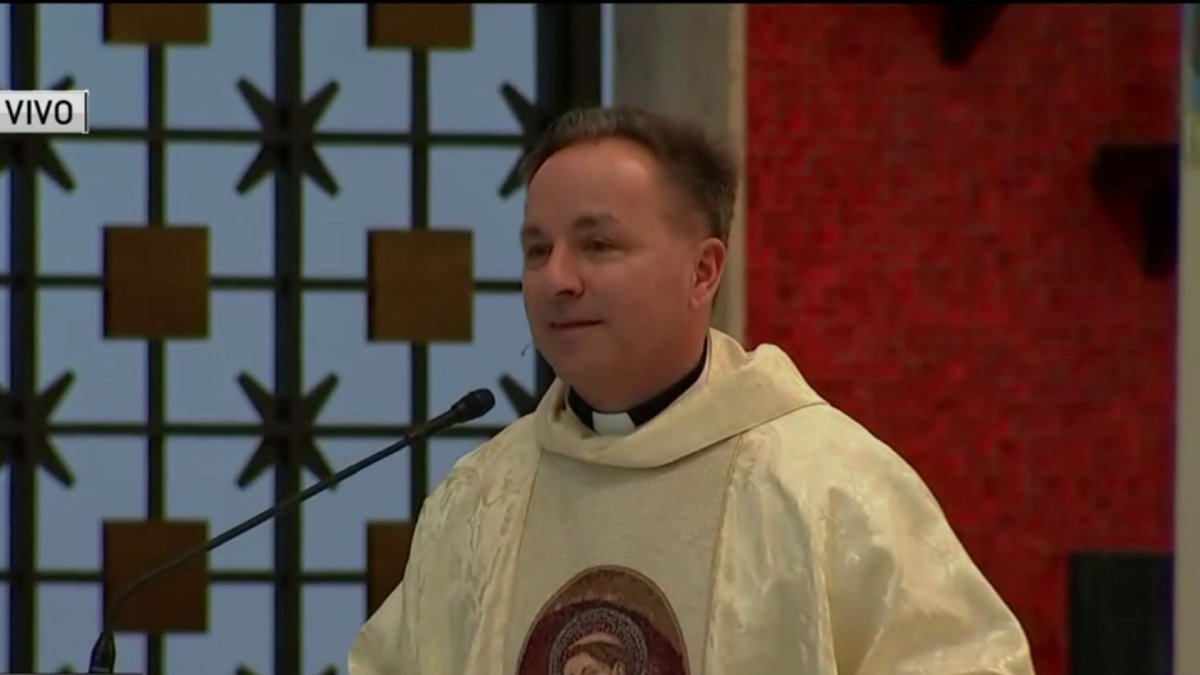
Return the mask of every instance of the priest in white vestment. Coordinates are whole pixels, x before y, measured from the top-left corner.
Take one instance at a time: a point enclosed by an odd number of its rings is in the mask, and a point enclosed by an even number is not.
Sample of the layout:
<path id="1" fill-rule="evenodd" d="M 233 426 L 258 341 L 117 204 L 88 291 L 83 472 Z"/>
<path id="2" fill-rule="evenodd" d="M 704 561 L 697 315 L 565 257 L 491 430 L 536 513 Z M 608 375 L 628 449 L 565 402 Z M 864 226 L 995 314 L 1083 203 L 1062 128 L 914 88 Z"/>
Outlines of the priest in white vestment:
<path id="1" fill-rule="evenodd" d="M 559 121 L 529 158 L 527 201 L 521 239 L 524 256 L 523 291 L 533 340 L 559 376 L 537 409 L 459 461 L 426 502 L 416 528 L 405 579 L 362 628 L 348 655 L 350 675 L 1028 675 L 1034 671 L 1022 626 L 967 554 L 926 485 L 898 454 L 815 392 L 783 351 L 768 344 L 749 351 L 710 325 L 712 302 L 720 283 L 738 179 L 728 153 L 696 129 L 676 120 L 629 108 L 572 112 Z"/>

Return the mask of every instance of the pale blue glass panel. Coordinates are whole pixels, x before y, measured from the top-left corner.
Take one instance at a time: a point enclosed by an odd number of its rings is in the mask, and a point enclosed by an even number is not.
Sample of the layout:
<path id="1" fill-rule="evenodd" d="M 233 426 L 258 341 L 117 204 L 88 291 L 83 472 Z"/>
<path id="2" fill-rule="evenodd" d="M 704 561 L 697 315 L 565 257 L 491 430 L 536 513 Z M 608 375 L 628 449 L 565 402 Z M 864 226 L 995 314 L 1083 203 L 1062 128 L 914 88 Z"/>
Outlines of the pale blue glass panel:
<path id="1" fill-rule="evenodd" d="M 0 386 L 7 390 L 11 388 L 11 376 L 9 364 L 12 337 L 10 333 L 9 312 L 9 300 L 10 288 L 6 286 L 0 286 Z"/>
<path id="2" fill-rule="evenodd" d="M 210 291 L 210 334 L 206 340 L 181 340 L 166 343 L 167 379 L 167 416 L 170 421 L 257 422 L 261 419 L 235 379 L 242 371 L 248 373 L 269 392 L 273 392 L 274 319 L 272 294 L 268 291 Z"/>
<path id="3" fill-rule="evenodd" d="M 92 647 L 101 629 L 102 619 L 102 587 L 98 584 L 92 585 L 41 583 L 37 592 L 37 647 L 35 657 L 35 670 L 40 673 L 69 672 L 85 672 Z M 119 673 L 145 673 L 145 637 L 137 634 L 118 633 L 115 637 L 116 656 L 115 671 Z M 69 664 L 71 671 L 60 670 Z"/>
<path id="4" fill-rule="evenodd" d="M 505 424 L 516 419 L 516 412 L 498 387 L 498 380 L 503 374 L 509 373 L 528 390 L 533 392 L 535 353 L 525 317 L 521 296 L 516 293 L 501 294 L 476 294 L 474 305 L 474 339 L 470 344 L 436 343 L 430 346 L 431 411 L 436 415 L 447 409 L 466 393 L 480 387 L 490 388 L 496 396 L 496 404 L 492 411 L 470 424 L 477 425 Z"/>
<path id="5" fill-rule="evenodd" d="M 165 672 L 171 675 L 233 675 L 238 667 L 244 665 L 252 672 L 262 675 L 272 674 L 273 634 L 273 597 L 270 585 L 238 584 L 214 584 L 210 590 L 210 620 L 208 633 L 199 634 L 171 634 L 166 637 L 164 650 Z"/>
<path id="6" fill-rule="evenodd" d="M 433 148 L 430 153 L 430 218 L 434 229 L 469 229 L 473 232 L 475 277 L 486 279 L 519 279 L 522 271 L 522 259 L 518 233 L 523 217 L 524 190 L 519 191 L 506 200 L 498 195 L 498 188 L 520 155 L 520 149 L 470 148 Z"/>
<path id="7" fill-rule="evenodd" d="M 146 48 L 139 45 L 106 45 L 103 41 L 103 3 L 69 4 L 38 3 L 39 55 L 38 73 L 43 88 L 49 88 L 68 74 L 74 77 L 72 89 L 89 90 L 89 122 L 92 129 L 109 126 L 133 127 L 146 125 Z"/>
<path id="8" fill-rule="evenodd" d="M 0 636 L 8 636 L 9 632 L 9 615 L 8 606 L 9 590 L 7 582 L 0 581 Z M 9 654 L 7 637 L 0 638 L 0 667 L 7 668 Z"/>
<path id="9" fill-rule="evenodd" d="M 409 343 L 368 342 L 366 338 L 366 294 L 357 292 L 325 292 L 313 291 L 304 293 L 303 323 L 304 381 L 305 391 L 310 391 L 331 372 L 337 376 L 338 384 L 317 418 L 319 423 L 407 424 L 411 420 L 410 379 L 411 348 Z"/>
<path id="10" fill-rule="evenodd" d="M 536 58 L 535 5 L 530 3 L 510 4 L 493 4 L 475 3 L 474 8 L 474 45 L 470 51 L 449 50 L 429 52 L 431 129 L 440 132 L 486 132 L 521 133 L 520 125 L 498 92 L 504 81 L 510 82 L 528 99 L 535 100 L 535 70 Z"/>
<path id="11" fill-rule="evenodd" d="M 344 4 L 304 4 L 303 35 L 304 54 L 303 69 L 305 99 L 309 99 L 330 81 L 338 82 L 339 91 L 319 124 L 321 130 L 382 131 L 404 131 L 409 128 L 411 107 L 410 51 L 394 49 L 368 49 L 366 41 L 367 7 L 366 3 Z"/>
<path id="12" fill-rule="evenodd" d="M 166 480 L 167 512 L 171 520 L 207 520 L 210 538 L 255 515 L 273 503 L 273 469 L 265 470 L 246 490 L 237 486 L 236 480 L 243 467 L 249 460 L 258 444 L 258 437 L 170 437 L 167 442 Z M 269 521 L 211 552 L 209 560 L 210 569 L 262 569 L 272 566 L 273 525 Z"/>
<path id="13" fill-rule="evenodd" d="M 74 379 L 52 415 L 54 420 L 142 421 L 146 415 L 146 389 L 145 342 L 138 340 L 105 340 L 102 331 L 103 292 L 98 289 L 43 289 L 38 292 L 38 373 L 39 389 L 43 391 L 67 371 L 74 372 Z"/>
<path id="14" fill-rule="evenodd" d="M 410 450 L 404 448 L 304 504 L 303 562 L 306 569 L 365 569 L 366 525 L 370 520 L 398 520 L 408 518 L 410 502 Z M 349 439 L 324 437 L 317 440 L 321 452 L 332 469 L 338 471 L 396 442 L 399 438 Z M 304 483 L 305 488 L 315 483 L 318 479 L 306 471 Z"/>
<path id="15" fill-rule="evenodd" d="M 81 437 L 57 435 L 51 439 L 60 457 L 74 476 L 74 486 L 65 487 L 43 470 L 40 475 L 38 494 L 38 560 L 41 567 L 48 569 L 101 569 L 102 522 L 109 519 L 144 519 L 146 503 L 146 461 L 145 440 L 135 437 Z"/>
<path id="16" fill-rule="evenodd" d="M 311 586 L 304 588 L 302 601 L 303 613 L 301 673 L 317 675 L 332 666 L 337 673 L 346 673 L 347 654 L 362 624 L 366 619 L 366 594 L 360 586 Z"/>
<path id="17" fill-rule="evenodd" d="M 9 206 L 10 188 L 9 175 L 7 171 L 0 178 L 0 273 L 7 272 L 10 268 L 10 239 L 11 215 Z M 0 47 L 0 54 L 5 51 Z"/>
<path id="18" fill-rule="evenodd" d="M 10 76 L 9 63 L 9 50 L 6 46 L 8 41 L 9 31 L 9 22 L 10 12 L 8 3 L 0 4 L 0 36 L 4 36 L 3 46 L 0 46 L 0 89 L 5 89 L 9 88 L 9 80 Z M 0 659 L 0 664 L 8 663 L 6 659 Z"/>
<path id="19" fill-rule="evenodd" d="M 175 225 L 204 225 L 209 228 L 210 270 L 213 275 L 270 275 L 273 271 L 273 184 L 270 176 L 246 194 L 238 194 L 234 187 L 259 150 L 257 146 L 248 144 L 214 143 L 196 144 L 168 144 L 166 158 L 166 216 L 169 223 Z"/>
<path id="20" fill-rule="evenodd" d="M 56 141 L 53 146 L 74 179 L 75 187 L 69 191 L 62 189 L 44 173 L 39 174 L 38 208 L 39 268 L 43 274 L 101 274 L 103 261 L 103 228 L 107 225 L 137 225 L 146 223 L 147 209 L 146 184 L 146 152 L 144 146 L 134 143 L 72 139 Z"/>
<path id="21" fill-rule="evenodd" d="M 455 464 L 463 457 L 485 442 L 484 438 L 441 438 L 430 439 L 428 458 L 428 484 L 430 493 L 443 482 Z M 495 387 L 492 392 L 497 396 L 498 404 L 503 397 L 502 393 Z"/>
<path id="22" fill-rule="evenodd" d="M 367 231 L 371 229 L 408 229 L 410 222 L 410 153 L 402 147 L 373 147 L 355 148 L 321 147 L 319 152 L 342 189 L 338 194 L 330 196 L 311 181 L 306 181 L 304 191 L 305 206 L 303 270 L 306 276 L 329 276 L 366 278 Z"/>
<path id="23" fill-rule="evenodd" d="M 210 3 L 210 40 L 208 46 L 172 45 L 167 51 L 167 123 L 173 127 L 258 129 L 260 124 L 237 89 L 238 79 L 245 78 L 269 99 L 274 97 L 274 10 L 271 4 L 234 4 Z"/>
<path id="24" fill-rule="evenodd" d="M 616 37 L 615 32 L 615 16 L 613 3 L 601 3 L 601 102 L 604 106 L 614 104 L 615 56 Z"/>

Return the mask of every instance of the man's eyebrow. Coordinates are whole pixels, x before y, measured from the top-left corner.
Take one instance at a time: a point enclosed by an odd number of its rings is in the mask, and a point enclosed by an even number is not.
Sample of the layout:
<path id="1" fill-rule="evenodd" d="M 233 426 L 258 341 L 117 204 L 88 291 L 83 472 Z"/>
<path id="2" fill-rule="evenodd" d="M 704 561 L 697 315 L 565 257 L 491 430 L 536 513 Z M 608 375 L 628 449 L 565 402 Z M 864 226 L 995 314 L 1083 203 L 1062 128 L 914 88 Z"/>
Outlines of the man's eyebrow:
<path id="1" fill-rule="evenodd" d="M 532 223 L 524 223 L 520 229 L 519 233 L 519 237 L 522 242 L 537 238 L 543 236 L 544 234 L 543 230 L 536 224 Z"/>
<path id="2" fill-rule="evenodd" d="M 591 229 L 613 224 L 619 224 L 620 220 L 614 215 L 605 211 L 585 214 L 576 219 L 573 224 L 573 229 Z"/>

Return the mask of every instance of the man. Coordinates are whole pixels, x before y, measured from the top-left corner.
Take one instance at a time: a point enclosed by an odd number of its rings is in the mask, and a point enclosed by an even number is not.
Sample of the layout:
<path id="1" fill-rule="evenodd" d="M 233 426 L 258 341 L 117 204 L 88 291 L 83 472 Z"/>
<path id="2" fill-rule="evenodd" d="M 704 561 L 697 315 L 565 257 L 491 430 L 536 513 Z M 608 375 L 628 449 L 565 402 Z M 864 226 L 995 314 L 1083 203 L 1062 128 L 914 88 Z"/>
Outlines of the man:
<path id="1" fill-rule="evenodd" d="M 348 658 L 352 675 L 669 675 L 1032 674 L 1028 645 L 1017 620 L 975 567 L 921 480 L 899 456 L 814 392 L 782 351 L 768 344 L 750 352 L 708 324 L 724 266 L 738 177 L 729 155 L 690 125 L 630 108 L 570 112 L 549 132 L 527 161 L 523 291 L 533 340 L 559 376 L 537 409 L 461 460 L 427 501 L 418 522 L 404 581 L 361 630 Z"/>

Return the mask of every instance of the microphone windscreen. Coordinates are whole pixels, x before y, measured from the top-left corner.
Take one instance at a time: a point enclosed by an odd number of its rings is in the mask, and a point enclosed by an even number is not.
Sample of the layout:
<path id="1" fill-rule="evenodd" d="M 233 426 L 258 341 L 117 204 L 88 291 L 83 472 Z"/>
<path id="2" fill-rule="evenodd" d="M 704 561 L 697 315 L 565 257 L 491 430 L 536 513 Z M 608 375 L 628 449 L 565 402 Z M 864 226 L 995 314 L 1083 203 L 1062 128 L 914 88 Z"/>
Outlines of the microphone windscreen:
<path id="1" fill-rule="evenodd" d="M 460 423 L 478 418 L 488 413 L 495 406 L 495 398 L 491 391 L 485 387 L 473 391 L 462 397 L 453 407 Z"/>

